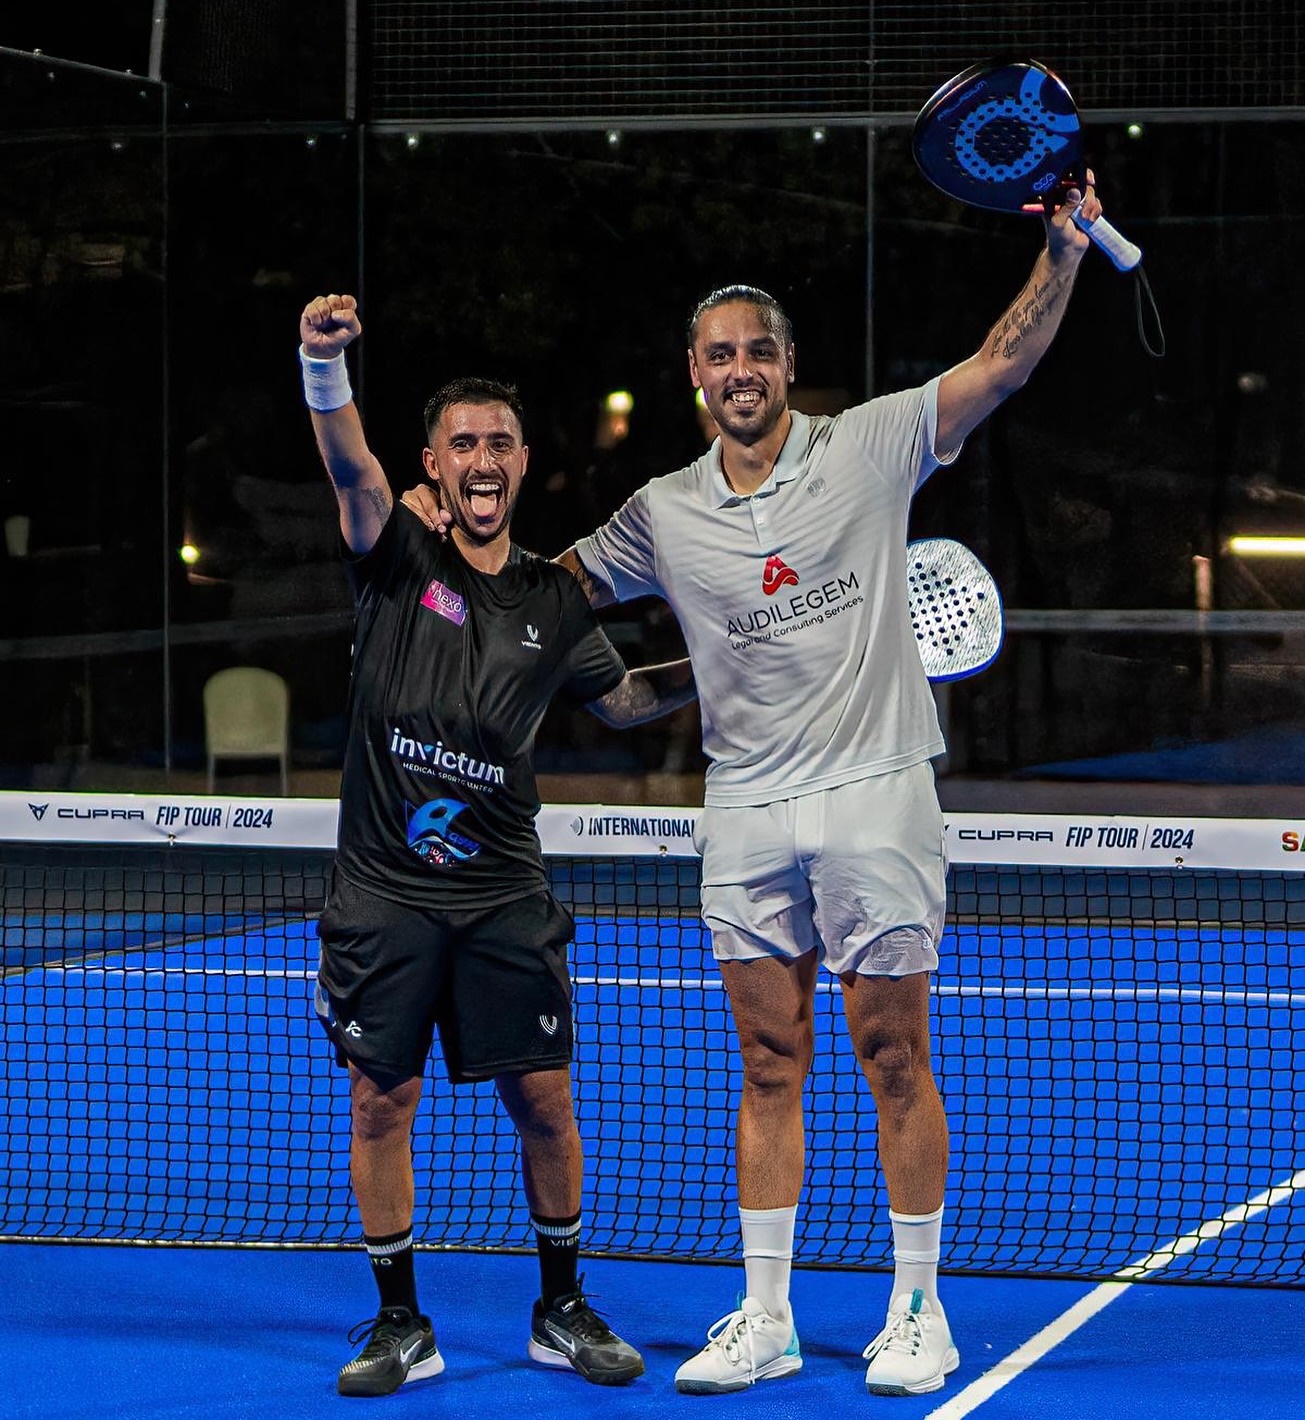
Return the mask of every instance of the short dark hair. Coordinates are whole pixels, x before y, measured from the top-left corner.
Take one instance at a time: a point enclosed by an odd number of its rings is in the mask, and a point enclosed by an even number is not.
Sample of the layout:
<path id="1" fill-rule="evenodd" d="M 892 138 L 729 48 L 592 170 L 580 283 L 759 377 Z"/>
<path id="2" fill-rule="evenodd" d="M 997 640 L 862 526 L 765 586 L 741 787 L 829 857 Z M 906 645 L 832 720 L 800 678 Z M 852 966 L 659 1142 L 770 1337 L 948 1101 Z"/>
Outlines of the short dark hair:
<path id="1" fill-rule="evenodd" d="M 773 334 L 786 350 L 793 342 L 793 328 L 788 316 L 775 298 L 759 288 L 744 284 L 732 284 L 714 290 L 700 301 L 694 309 L 687 325 L 687 338 L 690 349 L 694 345 L 700 319 L 707 311 L 728 303 L 739 302 L 751 304 L 763 313 L 763 318 Z"/>
<path id="2" fill-rule="evenodd" d="M 517 388 L 513 385 L 479 377 L 463 377 L 445 384 L 427 402 L 424 412 L 426 432 L 429 440 L 444 411 L 452 405 L 463 403 L 477 405 L 501 403 L 507 406 L 515 416 L 524 433 L 524 411 Z"/>

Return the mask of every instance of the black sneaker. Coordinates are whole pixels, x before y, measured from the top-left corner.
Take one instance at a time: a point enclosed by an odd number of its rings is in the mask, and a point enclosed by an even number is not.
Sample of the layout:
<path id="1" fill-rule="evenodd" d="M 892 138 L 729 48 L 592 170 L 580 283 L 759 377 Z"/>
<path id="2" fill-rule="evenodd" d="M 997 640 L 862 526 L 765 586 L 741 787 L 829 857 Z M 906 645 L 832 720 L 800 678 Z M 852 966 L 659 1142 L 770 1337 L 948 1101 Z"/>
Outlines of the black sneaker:
<path id="1" fill-rule="evenodd" d="M 337 1387 L 339 1394 L 347 1396 L 376 1396 L 394 1393 L 406 1382 L 435 1376 L 444 1370 L 444 1361 L 437 1348 L 431 1322 L 427 1316 L 415 1316 L 405 1307 L 385 1309 L 376 1317 L 360 1323 L 349 1332 L 348 1340 L 356 1346 L 366 1334 L 368 1340 L 359 1355 L 339 1370 Z"/>
<path id="2" fill-rule="evenodd" d="M 615 1334 L 592 1308 L 581 1290 L 558 1298 L 546 1312 L 538 1299 L 534 1304 L 528 1353 L 531 1359 L 546 1365 L 572 1368 L 588 1381 L 602 1385 L 626 1384 L 644 1372 L 644 1363 L 638 1352 Z"/>

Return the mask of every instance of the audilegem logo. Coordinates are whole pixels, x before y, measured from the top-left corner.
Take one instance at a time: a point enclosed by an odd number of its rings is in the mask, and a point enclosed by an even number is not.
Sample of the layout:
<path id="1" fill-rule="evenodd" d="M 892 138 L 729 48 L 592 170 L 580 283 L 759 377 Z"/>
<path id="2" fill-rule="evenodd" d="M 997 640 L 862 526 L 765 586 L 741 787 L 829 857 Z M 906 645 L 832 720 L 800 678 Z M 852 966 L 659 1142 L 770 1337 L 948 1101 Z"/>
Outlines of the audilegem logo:
<path id="1" fill-rule="evenodd" d="M 772 555 L 767 561 L 763 570 L 762 589 L 766 596 L 773 596 L 785 585 L 798 585 L 799 579 L 798 574 L 792 568 L 788 567 L 778 555 Z"/>

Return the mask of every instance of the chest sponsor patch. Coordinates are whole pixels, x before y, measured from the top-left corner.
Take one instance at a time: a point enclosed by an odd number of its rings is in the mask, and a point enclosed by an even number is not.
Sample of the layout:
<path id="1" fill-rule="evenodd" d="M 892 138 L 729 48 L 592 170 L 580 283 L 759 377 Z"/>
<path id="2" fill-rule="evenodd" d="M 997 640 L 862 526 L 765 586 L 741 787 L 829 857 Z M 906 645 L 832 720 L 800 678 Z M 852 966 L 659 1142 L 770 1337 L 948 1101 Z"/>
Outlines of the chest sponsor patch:
<path id="1" fill-rule="evenodd" d="M 796 571 L 785 564 L 778 555 L 773 555 L 768 558 L 763 571 L 762 590 L 766 596 L 774 596 L 783 586 L 798 585 L 800 579 Z"/>
<path id="2" fill-rule="evenodd" d="M 437 580 L 432 580 L 427 587 L 421 599 L 422 606 L 433 611 L 459 626 L 465 622 L 467 612 L 465 600 L 462 596 L 450 590 Z"/>
<path id="3" fill-rule="evenodd" d="M 475 857 L 482 847 L 479 843 L 453 828 L 453 822 L 468 806 L 456 800 L 438 799 L 417 807 L 406 805 L 408 846 L 428 865 L 442 867 L 452 866 Z"/>

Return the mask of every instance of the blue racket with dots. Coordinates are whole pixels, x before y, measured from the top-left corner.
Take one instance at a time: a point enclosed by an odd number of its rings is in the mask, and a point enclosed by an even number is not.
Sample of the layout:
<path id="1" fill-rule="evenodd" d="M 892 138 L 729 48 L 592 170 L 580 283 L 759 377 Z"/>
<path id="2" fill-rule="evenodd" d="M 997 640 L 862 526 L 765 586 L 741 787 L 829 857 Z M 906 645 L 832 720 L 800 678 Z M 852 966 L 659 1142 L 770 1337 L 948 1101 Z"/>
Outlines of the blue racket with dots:
<path id="1" fill-rule="evenodd" d="M 1068 187 L 1084 188 L 1086 175 L 1081 124 L 1075 103 L 1061 79 L 1037 60 L 998 60 L 971 67 L 947 82 L 928 100 L 916 118 L 912 138 L 913 155 L 925 176 L 943 192 L 969 205 L 992 210 L 1040 214 L 1060 201 Z M 1132 270 L 1142 260 L 1142 251 L 1102 217 L 1088 223 L 1075 215 L 1075 222 L 1122 272 Z"/>

